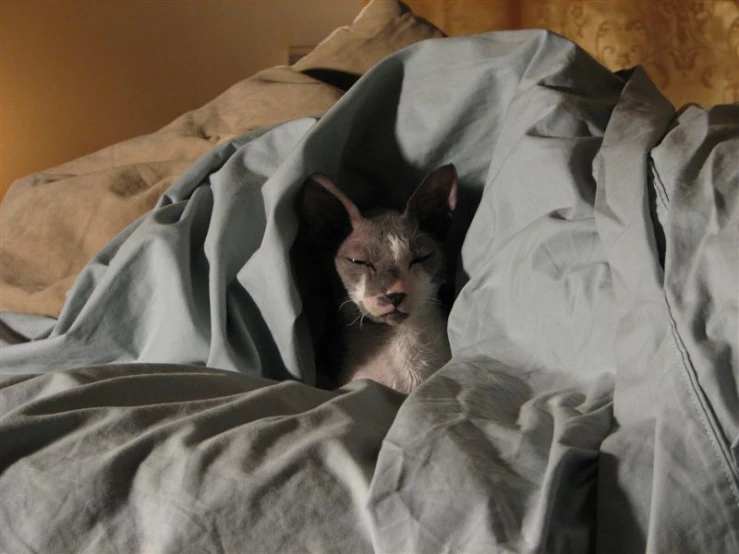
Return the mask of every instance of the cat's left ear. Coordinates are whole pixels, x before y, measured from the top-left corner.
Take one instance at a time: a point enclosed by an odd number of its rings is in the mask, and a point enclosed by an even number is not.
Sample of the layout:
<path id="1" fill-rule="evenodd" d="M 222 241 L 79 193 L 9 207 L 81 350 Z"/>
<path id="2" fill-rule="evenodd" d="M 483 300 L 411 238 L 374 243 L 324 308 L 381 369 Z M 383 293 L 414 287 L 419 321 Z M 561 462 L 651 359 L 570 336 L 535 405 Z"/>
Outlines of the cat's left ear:
<path id="1" fill-rule="evenodd" d="M 308 178 L 304 185 L 298 206 L 298 212 L 301 219 L 305 223 L 306 237 L 317 246 L 329 250 L 336 247 L 351 233 L 353 229 L 362 218 L 361 214 L 356 206 L 327 176 L 316 172 Z"/>
<path id="2" fill-rule="evenodd" d="M 405 212 L 408 216 L 416 221 L 422 229 L 439 239 L 443 239 L 448 231 L 457 200 L 457 173 L 454 164 L 447 164 L 433 171 L 426 176 L 408 201 Z"/>

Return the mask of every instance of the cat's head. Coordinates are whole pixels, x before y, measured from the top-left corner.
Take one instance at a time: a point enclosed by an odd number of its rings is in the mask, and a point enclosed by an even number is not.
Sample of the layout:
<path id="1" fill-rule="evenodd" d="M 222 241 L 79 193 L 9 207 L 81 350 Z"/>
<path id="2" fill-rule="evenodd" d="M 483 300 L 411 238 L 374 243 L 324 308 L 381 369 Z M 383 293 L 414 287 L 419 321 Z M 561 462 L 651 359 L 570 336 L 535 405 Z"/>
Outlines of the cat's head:
<path id="1" fill-rule="evenodd" d="M 398 325 L 410 316 L 420 313 L 435 301 L 438 289 L 443 280 L 445 267 L 442 244 L 450 225 L 457 195 L 457 175 L 454 166 L 450 164 L 439 168 L 426 176 L 409 199 L 403 212 L 389 210 L 371 215 L 362 215 L 354 203 L 323 174 L 314 174 L 307 180 L 302 197 L 302 214 L 314 241 L 333 254 L 336 270 L 350 298 L 362 314 L 377 322 Z"/>

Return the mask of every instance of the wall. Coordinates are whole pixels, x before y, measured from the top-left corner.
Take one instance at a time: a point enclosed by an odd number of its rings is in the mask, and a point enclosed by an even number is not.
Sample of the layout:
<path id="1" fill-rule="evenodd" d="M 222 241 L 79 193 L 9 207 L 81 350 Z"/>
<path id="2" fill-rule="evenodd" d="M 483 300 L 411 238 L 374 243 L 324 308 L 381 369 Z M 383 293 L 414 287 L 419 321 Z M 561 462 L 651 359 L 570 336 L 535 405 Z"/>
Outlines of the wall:
<path id="1" fill-rule="evenodd" d="M 547 28 L 573 40 L 612 71 L 642 65 L 658 88 L 676 107 L 692 102 L 707 106 L 722 103 L 739 102 L 739 0 L 498 0 L 405 0 L 417 14 L 425 17 L 450 35 L 463 35 L 494 30 L 525 28 Z"/>
<path id="2" fill-rule="evenodd" d="M 232 84 L 268 66 L 286 63 L 288 46 L 315 45 L 338 26 L 349 24 L 363 6 L 362 0 L 240 0 L 98 1 L 91 0 L 21 1 L 3 0 L 0 6 L 0 198 L 14 179 L 78 157 L 124 139 L 154 131 L 185 111 L 204 104 Z"/>

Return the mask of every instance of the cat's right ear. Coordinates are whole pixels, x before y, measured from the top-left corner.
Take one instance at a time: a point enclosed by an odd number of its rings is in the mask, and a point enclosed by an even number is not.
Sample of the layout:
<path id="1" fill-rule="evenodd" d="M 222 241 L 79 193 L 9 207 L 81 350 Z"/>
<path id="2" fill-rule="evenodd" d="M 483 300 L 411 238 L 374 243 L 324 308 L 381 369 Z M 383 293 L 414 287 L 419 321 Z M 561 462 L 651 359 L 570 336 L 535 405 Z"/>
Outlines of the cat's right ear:
<path id="1" fill-rule="evenodd" d="M 322 174 L 316 172 L 305 181 L 300 200 L 300 215 L 302 220 L 306 225 L 307 236 L 315 245 L 327 248 L 334 248 L 350 234 L 355 226 L 361 219 L 361 214 L 356 206 L 329 178 Z"/>
<path id="2" fill-rule="evenodd" d="M 456 167 L 452 164 L 448 164 L 433 171 L 426 176 L 408 201 L 405 212 L 424 230 L 430 233 L 439 240 L 443 240 L 450 227 L 454 210 L 456 206 L 458 185 Z"/>

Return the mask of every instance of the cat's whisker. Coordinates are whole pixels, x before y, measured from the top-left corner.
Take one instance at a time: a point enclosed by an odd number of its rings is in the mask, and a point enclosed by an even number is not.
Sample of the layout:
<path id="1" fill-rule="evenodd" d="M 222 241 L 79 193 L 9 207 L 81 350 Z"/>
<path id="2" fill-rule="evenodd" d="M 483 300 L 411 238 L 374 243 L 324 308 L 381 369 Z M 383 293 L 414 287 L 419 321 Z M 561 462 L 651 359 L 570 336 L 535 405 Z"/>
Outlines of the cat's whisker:
<path id="1" fill-rule="evenodd" d="M 435 297 L 428 297 L 425 301 L 426 303 L 437 306 L 441 307 L 445 307 L 445 305 L 442 301 Z"/>
<path id="2" fill-rule="evenodd" d="M 358 321 L 360 321 L 360 330 L 361 328 L 361 322 L 362 318 L 366 315 L 360 311 L 359 315 L 352 321 L 348 324 L 347 325 L 347 326 L 351 326 Z"/>
<path id="3" fill-rule="evenodd" d="M 344 306 L 348 304 L 353 303 L 353 301 L 351 298 L 343 302 L 338 306 L 337 311 L 337 312 L 341 310 L 343 307 Z"/>

